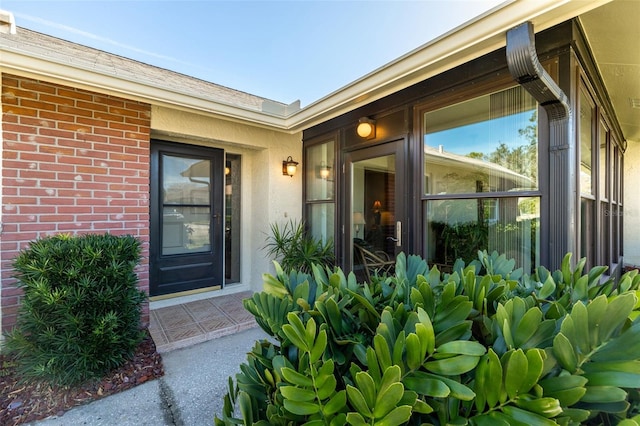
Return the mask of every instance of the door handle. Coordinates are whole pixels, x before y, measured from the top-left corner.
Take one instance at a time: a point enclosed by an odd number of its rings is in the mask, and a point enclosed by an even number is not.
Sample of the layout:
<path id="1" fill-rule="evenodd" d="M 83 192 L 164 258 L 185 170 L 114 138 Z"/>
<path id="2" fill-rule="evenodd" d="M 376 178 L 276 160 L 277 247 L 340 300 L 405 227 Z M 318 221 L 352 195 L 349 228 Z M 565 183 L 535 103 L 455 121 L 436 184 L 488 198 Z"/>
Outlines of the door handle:
<path id="1" fill-rule="evenodd" d="M 395 231 L 396 233 L 396 237 L 388 236 L 385 238 L 388 240 L 395 242 L 397 247 L 400 247 L 402 244 L 401 238 L 402 232 L 402 226 L 401 221 L 397 221 L 396 223 L 396 227 Z"/>

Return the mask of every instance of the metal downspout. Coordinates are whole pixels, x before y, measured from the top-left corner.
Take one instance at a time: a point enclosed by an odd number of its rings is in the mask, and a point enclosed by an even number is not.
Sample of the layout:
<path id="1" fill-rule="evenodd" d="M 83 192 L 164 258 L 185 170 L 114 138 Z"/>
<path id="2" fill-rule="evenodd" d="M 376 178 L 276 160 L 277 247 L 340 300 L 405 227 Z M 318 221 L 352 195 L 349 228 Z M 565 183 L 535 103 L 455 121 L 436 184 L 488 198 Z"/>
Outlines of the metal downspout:
<path id="1" fill-rule="evenodd" d="M 548 253 L 542 253 L 542 260 L 546 257 L 548 265 L 544 265 L 552 271 L 560 268 L 563 257 L 568 251 L 575 254 L 575 226 L 576 190 L 574 157 L 575 153 L 575 139 L 571 129 L 572 115 L 567 96 L 544 69 L 540 63 L 536 54 L 533 26 L 529 21 L 508 30 L 506 37 L 506 57 L 510 73 L 518 83 L 534 97 L 547 114 L 549 125 L 549 180 L 548 219 L 549 223 L 548 242 Z"/>

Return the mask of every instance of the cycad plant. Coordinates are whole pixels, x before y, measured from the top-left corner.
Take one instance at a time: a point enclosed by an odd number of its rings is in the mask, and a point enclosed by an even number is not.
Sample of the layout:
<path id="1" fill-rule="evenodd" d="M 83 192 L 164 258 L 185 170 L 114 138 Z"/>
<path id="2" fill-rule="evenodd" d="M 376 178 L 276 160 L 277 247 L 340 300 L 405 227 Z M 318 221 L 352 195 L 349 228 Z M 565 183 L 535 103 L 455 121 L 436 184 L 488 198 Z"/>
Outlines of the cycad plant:
<path id="1" fill-rule="evenodd" d="M 479 259 L 467 265 L 458 260 L 452 274 L 442 274 L 435 268 L 429 270 L 425 261 L 417 256 L 398 255 L 394 276 L 375 277 L 370 283 L 357 283 L 353 274 L 346 275 L 339 269 L 313 267 L 313 276 L 293 271 L 287 274 L 276 263 L 276 276 L 265 274 L 263 291 L 244 301 L 245 305 L 272 339 L 256 342 L 235 381 L 230 378 L 222 414 L 214 420 L 217 425 L 245 424 L 266 425 L 439 425 L 458 424 L 481 425 L 517 425 L 640 424 L 640 296 L 637 270 L 623 275 L 619 281 L 600 283 L 605 268 L 595 268 L 583 274 L 583 260 L 572 270 L 568 254 L 559 270 L 552 273 L 542 267 L 528 277 L 503 255 L 479 252 Z"/>

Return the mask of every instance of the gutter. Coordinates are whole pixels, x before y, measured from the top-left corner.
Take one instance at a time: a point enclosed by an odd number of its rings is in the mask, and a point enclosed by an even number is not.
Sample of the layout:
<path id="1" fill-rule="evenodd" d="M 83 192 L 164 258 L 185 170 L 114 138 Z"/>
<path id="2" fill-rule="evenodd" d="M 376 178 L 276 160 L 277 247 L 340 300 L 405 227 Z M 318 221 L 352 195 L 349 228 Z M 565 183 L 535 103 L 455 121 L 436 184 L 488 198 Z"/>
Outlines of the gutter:
<path id="1" fill-rule="evenodd" d="M 549 198 L 544 208 L 548 213 L 548 248 L 543 253 L 543 262 L 552 270 L 560 269 L 562 260 L 566 253 L 575 252 L 576 245 L 573 236 L 575 232 L 575 215 L 577 199 L 575 155 L 576 143 L 574 133 L 570 130 L 573 126 L 572 113 L 567 96 L 546 71 L 540 63 L 536 52 L 533 25 L 528 21 L 509 30 L 506 36 L 506 56 L 509 70 L 514 79 L 528 92 L 532 95 L 547 114 L 549 131 L 549 150 L 548 154 L 549 174 Z"/>

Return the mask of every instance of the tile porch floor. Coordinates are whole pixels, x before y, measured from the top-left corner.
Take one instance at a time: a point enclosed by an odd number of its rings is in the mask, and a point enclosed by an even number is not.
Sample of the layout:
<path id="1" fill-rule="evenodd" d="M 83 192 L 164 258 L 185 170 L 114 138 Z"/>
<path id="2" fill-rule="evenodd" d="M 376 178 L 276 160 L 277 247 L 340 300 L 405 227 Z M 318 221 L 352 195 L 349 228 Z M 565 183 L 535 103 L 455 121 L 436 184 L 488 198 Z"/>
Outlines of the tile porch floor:
<path id="1" fill-rule="evenodd" d="M 188 302 L 171 306 L 154 309 L 150 310 L 150 318 L 149 331 L 156 345 L 157 351 L 161 353 L 188 346 L 258 326 L 254 318 L 242 305 L 242 300 L 251 296 L 252 292 L 241 292 L 223 296 Z"/>

